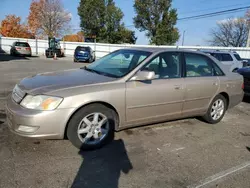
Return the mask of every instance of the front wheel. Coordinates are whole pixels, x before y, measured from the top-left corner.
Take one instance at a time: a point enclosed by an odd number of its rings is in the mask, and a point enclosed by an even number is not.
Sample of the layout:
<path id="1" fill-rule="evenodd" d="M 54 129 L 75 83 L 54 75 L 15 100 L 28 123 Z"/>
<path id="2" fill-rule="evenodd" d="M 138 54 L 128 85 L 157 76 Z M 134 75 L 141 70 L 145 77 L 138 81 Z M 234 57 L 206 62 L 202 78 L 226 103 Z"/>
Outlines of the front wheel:
<path id="1" fill-rule="evenodd" d="M 115 112 L 111 109 L 101 104 L 93 104 L 82 108 L 74 114 L 70 121 L 68 125 L 67 132 L 67 136 L 68 138 L 74 146 L 80 149 L 96 149 L 101 147 L 114 139 L 114 128 L 117 121 L 117 116 Z"/>
<path id="2" fill-rule="evenodd" d="M 223 95 L 219 94 L 213 100 L 209 107 L 207 112 L 203 117 L 204 120 L 209 123 L 214 124 L 215 124 L 221 121 L 225 114 L 227 107 L 227 101 Z"/>

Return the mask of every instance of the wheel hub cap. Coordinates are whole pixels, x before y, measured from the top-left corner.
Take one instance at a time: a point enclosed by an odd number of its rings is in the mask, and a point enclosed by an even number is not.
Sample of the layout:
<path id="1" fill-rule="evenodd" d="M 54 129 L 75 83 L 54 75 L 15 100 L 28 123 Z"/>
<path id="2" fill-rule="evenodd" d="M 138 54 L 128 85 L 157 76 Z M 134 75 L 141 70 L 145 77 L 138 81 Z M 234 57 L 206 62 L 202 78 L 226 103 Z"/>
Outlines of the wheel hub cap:
<path id="1" fill-rule="evenodd" d="M 109 124 L 108 119 L 104 114 L 95 112 L 84 117 L 81 121 L 78 126 L 78 130 L 77 131 L 78 137 L 83 143 L 92 144 L 97 144 L 103 140 L 106 137 L 109 130 Z"/>
<path id="2" fill-rule="evenodd" d="M 221 99 L 219 99 L 215 101 L 212 106 L 211 111 L 210 113 L 213 120 L 217 120 L 221 118 L 221 117 L 224 113 L 225 108 L 224 101 Z"/>

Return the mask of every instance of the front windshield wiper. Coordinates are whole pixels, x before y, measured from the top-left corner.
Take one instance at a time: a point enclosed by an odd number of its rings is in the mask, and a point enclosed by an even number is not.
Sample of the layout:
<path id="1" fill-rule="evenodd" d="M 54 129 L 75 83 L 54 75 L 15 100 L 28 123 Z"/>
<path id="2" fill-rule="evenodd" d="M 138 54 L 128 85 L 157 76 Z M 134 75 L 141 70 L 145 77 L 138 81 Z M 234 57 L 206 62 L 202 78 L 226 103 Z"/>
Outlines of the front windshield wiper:
<path id="1" fill-rule="evenodd" d="M 93 72 L 97 74 L 110 77 L 117 78 L 118 78 L 118 76 L 111 74 L 99 71 L 92 69 L 89 68 L 85 66 L 86 67 L 80 68 L 86 70 L 90 72 Z"/>

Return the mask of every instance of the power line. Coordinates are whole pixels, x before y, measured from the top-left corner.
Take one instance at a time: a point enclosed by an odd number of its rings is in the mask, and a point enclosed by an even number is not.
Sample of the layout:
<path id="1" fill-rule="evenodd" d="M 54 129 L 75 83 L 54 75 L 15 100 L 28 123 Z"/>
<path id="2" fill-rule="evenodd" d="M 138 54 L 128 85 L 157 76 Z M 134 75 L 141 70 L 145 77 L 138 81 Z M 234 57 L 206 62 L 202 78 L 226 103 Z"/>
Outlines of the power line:
<path id="1" fill-rule="evenodd" d="M 247 9 L 250 8 L 250 6 L 244 6 L 246 7 L 242 7 L 231 9 L 229 9 L 221 11 L 214 12 L 210 13 L 202 14 L 194 16 L 185 17 L 177 19 L 179 21 L 184 21 L 194 19 L 192 20 L 197 19 L 201 19 L 211 17 L 217 16 L 230 13 L 239 12 Z M 125 27 L 129 28 L 130 27 L 136 27 L 133 25 L 126 25 Z M 71 29 L 74 30 L 79 30 L 77 29 Z"/>
<path id="2" fill-rule="evenodd" d="M 242 6 L 246 4 L 246 3 L 243 4 L 242 2 L 241 4 L 237 4 L 231 5 L 223 6 L 212 8 L 199 10 L 195 10 L 191 12 L 190 11 L 188 12 L 183 12 L 179 13 L 178 11 L 178 14 L 184 15 L 182 14 L 186 15 L 184 14 L 196 13 L 205 12 L 203 11 L 217 10 L 225 8 L 232 8 L 238 6 Z"/>
<path id="3" fill-rule="evenodd" d="M 236 12 L 248 9 L 249 7 L 250 9 L 250 6 L 244 6 L 246 7 L 242 7 L 231 9 L 220 11 L 210 13 L 204 14 L 202 14 L 194 16 L 185 17 L 178 19 L 179 21 L 182 20 L 197 19 L 199 19 L 209 17 L 220 15 L 230 13 Z"/>

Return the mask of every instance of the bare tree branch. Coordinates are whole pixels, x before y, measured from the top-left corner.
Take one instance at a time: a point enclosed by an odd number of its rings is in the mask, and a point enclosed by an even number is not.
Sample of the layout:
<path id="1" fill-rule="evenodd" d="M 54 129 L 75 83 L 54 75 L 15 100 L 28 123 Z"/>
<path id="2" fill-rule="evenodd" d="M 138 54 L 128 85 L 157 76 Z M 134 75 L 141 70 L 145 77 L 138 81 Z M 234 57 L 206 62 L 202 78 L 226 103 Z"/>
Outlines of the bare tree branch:
<path id="1" fill-rule="evenodd" d="M 210 35 L 211 33 L 211 40 L 209 41 L 212 45 L 219 46 L 223 46 L 227 47 L 230 46 L 237 47 L 241 47 L 246 46 L 247 37 L 248 31 L 247 24 L 247 20 L 244 18 L 238 18 L 236 19 L 230 19 L 222 21 L 217 23 L 217 27 L 211 30 Z"/>

